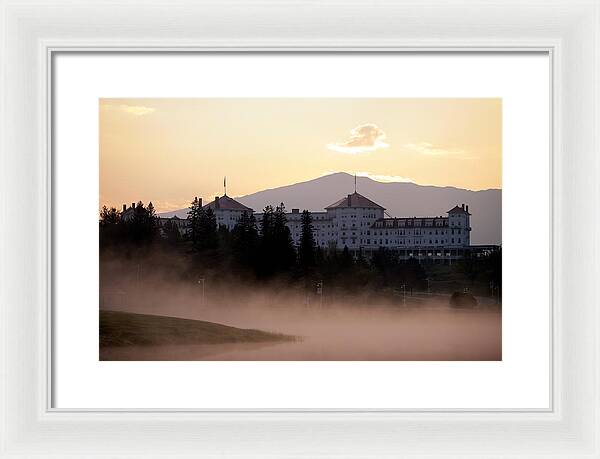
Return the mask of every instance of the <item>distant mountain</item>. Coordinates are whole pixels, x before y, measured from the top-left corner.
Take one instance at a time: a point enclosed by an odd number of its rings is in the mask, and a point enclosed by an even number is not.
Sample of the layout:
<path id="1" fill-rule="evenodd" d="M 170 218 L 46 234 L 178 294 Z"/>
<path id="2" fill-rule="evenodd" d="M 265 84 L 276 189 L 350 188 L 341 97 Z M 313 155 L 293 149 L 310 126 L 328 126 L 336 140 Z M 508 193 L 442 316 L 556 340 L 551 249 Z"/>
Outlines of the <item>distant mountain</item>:
<path id="1" fill-rule="evenodd" d="M 472 227 L 471 244 L 501 244 L 502 209 L 501 190 L 495 189 L 473 191 L 451 187 L 424 186 L 411 183 L 382 183 L 366 177 L 357 177 L 357 188 L 358 192 L 386 208 L 386 212 L 393 217 L 422 216 L 445 216 L 447 211 L 456 205 L 464 203 L 469 206 Z M 275 205 L 283 202 L 288 211 L 294 208 L 322 211 L 327 206 L 354 191 L 354 176 L 346 173 L 334 173 L 329 175 L 296 184 L 261 191 L 235 199 L 259 213 L 267 204 Z M 187 215 L 187 208 L 160 215 L 169 217 L 175 214 L 184 219 Z"/>

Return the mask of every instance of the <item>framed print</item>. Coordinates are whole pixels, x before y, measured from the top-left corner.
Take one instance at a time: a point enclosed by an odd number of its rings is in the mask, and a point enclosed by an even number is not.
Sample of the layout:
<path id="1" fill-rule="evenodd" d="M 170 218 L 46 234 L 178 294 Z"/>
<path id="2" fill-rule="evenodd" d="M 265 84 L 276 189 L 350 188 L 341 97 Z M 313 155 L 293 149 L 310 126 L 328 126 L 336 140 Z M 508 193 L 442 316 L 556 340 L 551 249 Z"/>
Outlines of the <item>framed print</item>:
<path id="1" fill-rule="evenodd" d="M 212 3 L 69 4 L 53 0 L 41 4 L 4 3 L 1 187 L 3 223 L 0 227 L 3 389 L 0 452 L 7 457 L 38 455 L 284 457 L 465 457 L 600 457 L 598 378 L 597 246 L 598 50 L 600 15 L 597 2 L 428 4 L 334 2 L 317 6 L 305 3 Z"/>

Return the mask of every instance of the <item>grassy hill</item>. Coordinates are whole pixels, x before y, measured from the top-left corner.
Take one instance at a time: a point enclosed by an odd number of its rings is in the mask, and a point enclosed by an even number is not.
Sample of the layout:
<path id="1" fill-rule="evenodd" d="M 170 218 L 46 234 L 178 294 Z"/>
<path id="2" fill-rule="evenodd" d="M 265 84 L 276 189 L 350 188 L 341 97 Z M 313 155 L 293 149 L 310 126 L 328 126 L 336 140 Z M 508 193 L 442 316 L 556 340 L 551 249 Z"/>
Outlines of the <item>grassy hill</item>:
<path id="1" fill-rule="evenodd" d="M 232 327 L 210 322 L 170 317 L 100 310 L 100 347 L 138 345 L 187 344 L 220 344 L 225 343 L 293 341 L 296 337 L 257 330 Z"/>

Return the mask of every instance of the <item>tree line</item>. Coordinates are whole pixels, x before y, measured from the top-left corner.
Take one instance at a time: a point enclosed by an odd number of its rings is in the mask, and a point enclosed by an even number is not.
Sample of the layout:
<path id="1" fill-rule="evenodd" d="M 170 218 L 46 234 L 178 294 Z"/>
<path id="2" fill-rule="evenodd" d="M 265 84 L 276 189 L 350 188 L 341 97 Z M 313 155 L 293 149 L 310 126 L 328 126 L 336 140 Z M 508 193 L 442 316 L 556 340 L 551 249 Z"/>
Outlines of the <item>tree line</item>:
<path id="1" fill-rule="evenodd" d="M 158 235 L 158 221 L 153 204 L 150 201 L 146 207 L 140 200 L 136 205 L 129 210 L 128 218 L 124 218 L 124 215 L 114 207 L 103 206 L 100 212 L 99 228 L 100 230 L 100 250 L 116 245 L 125 245 L 129 244 L 137 246 L 146 245 L 152 243 Z"/>
<path id="2" fill-rule="evenodd" d="M 317 245 L 314 236 L 313 220 L 309 211 L 304 210 L 301 215 L 301 230 L 299 244 L 295 245 L 289 228 L 284 205 L 266 206 L 258 222 L 254 214 L 243 212 L 232 231 L 219 224 L 212 208 L 202 206 L 196 197 L 189 207 L 185 231 L 181 232 L 171 219 L 161 227 L 151 202 L 146 206 L 140 201 L 125 216 L 115 208 L 103 207 L 100 213 L 100 250 L 115 248 L 126 253 L 136 249 L 155 250 L 166 249 L 175 256 L 186 257 L 191 260 L 195 276 L 253 281 L 271 280 L 292 283 L 312 290 L 317 283 L 324 283 L 331 288 L 337 288 L 349 292 L 400 288 L 422 290 L 426 289 L 428 273 L 416 259 L 401 260 L 393 250 L 380 248 L 368 258 L 360 251 L 354 257 L 346 247 L 339 251 L 336 247 L 324 248 Z M 490 267 L 490 278 L 501 278 L 501 274 L 497 267 L 501 265 L 501 254 L 496 254 L 500 261 L 494 260 L 481 261 L 465 259 L 452 268 L 467 282 L 473 283 L 486 265 Z"/>
<path id="3" fill-rule="evenodd" d="M 302 213 L 302 234 L 298 251 L 295 247 L 287 223 L 287 219 L 283 203 L 275 207 L 266 205 L 259 223 L 253 213 L 243 212 L 234 228 L 230 232 L 225 226 L 217 224 L 214 212 L 211 208 L 203 208 L 196 199 L 192 202 L 188 215 L 188 229 L 187 238 L 192 248 L 209 264 L 230 268 L 237 273 L 251 274 L 258 278 L 269 278 L 277 275 L 296 274 L 295 270 L 301 269 L 305 272 L 314 265 L 314 256 L 305 255 L 316 251 L 316 246 L 312 232 L 312 219 L 308 210 Z"/>

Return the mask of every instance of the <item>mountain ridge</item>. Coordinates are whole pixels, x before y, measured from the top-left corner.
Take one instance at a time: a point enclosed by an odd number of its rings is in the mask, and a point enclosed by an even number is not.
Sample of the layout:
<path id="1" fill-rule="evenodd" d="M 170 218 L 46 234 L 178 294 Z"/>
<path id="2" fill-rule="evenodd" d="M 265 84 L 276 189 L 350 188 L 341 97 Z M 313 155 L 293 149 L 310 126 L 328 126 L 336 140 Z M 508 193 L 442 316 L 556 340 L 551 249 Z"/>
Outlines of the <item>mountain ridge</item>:
<path id="1" fill-rule="evenodd" d="M 386 208 L 386 213 L 392 217 L 435 216 L 446 215 L 446 212 L 456 205 L 467 204 L 472 215 L 471 220 L 471 244 L 501 244 L 502 204 L 501 195 L 503 190 L 494 188 L 474 191 L 450 186 L 419 185 L 411 182 L 379 182 L 368 177 L 360 176 L 357 180 L 357 192 Z M 295 208 L 312 211 L 324 211 L 325 207 L 354 191 L 354 176 L 343 172 L 337 172 L 306 181 L 263 190 L 233 198 L 259 213 L 266 205 L 276 205 L 283 202 L 288 210 Z M 158 214 L 165 217 L 176 215 L 181 218 L 186 218 L 187 208 Z"/>

